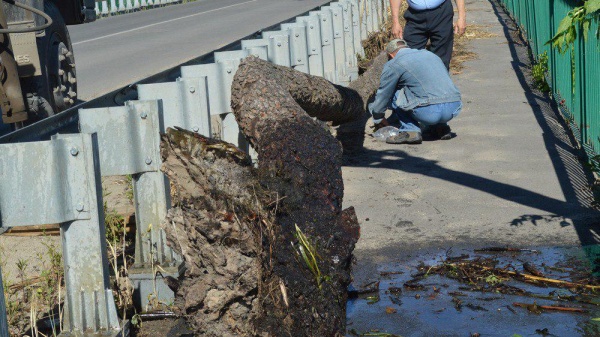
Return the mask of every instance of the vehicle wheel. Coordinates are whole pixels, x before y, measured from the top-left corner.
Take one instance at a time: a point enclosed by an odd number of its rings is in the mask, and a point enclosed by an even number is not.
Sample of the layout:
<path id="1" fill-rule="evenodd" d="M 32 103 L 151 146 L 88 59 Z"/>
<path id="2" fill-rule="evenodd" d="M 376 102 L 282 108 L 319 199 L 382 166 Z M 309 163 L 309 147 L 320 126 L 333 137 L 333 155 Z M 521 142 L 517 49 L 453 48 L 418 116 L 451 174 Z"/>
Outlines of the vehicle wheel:
<path id="1" fill-rule="evenodd" d="M 75 104 L 77 97 L 77 85 L 75 65 L 75 60 L 68 31 L 63 19 L 56 5 L 50 1 L 44 1 L 44 12 L 52 18 L 53 22 L 45 31 L 44 36 L 37 37 L 37 44 L 40 60 L 42 75 L 23 79 L 22 85 L 29 109 L 29 122 L 33 122 L 67 109 Z"/>

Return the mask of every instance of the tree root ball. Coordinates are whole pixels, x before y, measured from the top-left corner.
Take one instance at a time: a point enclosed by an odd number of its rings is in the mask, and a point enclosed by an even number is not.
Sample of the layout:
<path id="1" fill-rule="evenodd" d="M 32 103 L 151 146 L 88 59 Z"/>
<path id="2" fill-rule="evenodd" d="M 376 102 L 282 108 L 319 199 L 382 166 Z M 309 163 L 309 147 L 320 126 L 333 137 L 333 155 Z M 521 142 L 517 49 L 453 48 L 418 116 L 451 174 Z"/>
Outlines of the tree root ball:
<path id="1" fill-rule="evenodd" d="M 342 149 L 338 141 L 312 117 L 339 124 L 363 118 L 367 101 L 377 88 L 379 74 L 384 62 L 380 60 L 369 78 L 362 78 L 354 82 L 356 89 L 337 86 L 323 79 L 271 64 L 254 57 L 248 57 L 240 65 L 232 84 L 232 107 L 241 130 L 258 153 L 258 167 L 252 167 L 249 157 L 230 144 L 179 129 L 168 129 L 161 142 L 162 168 L 174 188 L 173 205 L 162 225 L 171 247 L 183 257 L 186 268 L 176 289 L 175 308 L 188 322 L 198 336 L 341 336 L 345 335 L 347 288 L 351 280 L 352 251 L 359 236 L 359 225 L 353 208 L 342 209 L 343 185 L 341 170 Z"/>

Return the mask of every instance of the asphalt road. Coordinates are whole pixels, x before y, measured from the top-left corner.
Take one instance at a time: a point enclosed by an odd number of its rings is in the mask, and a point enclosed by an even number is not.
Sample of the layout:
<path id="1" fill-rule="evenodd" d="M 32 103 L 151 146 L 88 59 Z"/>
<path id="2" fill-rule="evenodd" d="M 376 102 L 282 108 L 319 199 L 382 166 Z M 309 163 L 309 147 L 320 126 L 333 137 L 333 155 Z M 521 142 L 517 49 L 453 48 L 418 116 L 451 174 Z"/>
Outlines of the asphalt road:
<path id="1" fill-rule="evenodd" d="M 200 0 L 194 2 L 142 11 L 134 13 L 101 19 L 96 22 L 69 27 L 70 34 L 76 59 L 77 69 L 79 98 L 85 101 L 92 99 L 204 54 L 208 53 L 257 31 L 298 15 L 328 2 L 324 0 Z"/>

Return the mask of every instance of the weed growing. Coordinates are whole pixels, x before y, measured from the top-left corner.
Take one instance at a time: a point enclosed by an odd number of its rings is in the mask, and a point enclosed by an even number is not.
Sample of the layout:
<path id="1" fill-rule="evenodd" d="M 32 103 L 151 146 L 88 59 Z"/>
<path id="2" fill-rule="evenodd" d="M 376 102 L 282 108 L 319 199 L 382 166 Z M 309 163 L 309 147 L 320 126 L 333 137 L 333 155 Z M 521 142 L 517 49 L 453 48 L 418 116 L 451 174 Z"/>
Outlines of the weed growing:
<path id="1" fill-rule="evenodd" d="M 548 55 L 546 51 L 542 54 L 538 55 L 538 59 L 532 67 L 532 73 L 534 84 L 536 88 L 544 93 L 548 93 L 551 89 L 546 80 L 546 76 L 548 72 Z"/>
<path id="2" fill-rule="evenodd" d="M 132 262 L 131 256 L 127 256 L 127 248 L 129 244 L 127 237 L 127 229 L 124 218 L 114 210 L 108 210 L 105 202 L 104 206 L 106 234 L 107 248 L 108 246 L 109 263 L 113 276 L 111 279 L 111 284 L 116 303 L 117 308 L 122 314 L 123 322 L 127 317 L 128 312 L 133 311 L 133 286 L 128 277 L 128 267 Z"/>
<path id="3" fill-rule="evenodd" d="M 48 241 L 44 241 L 46 252 L 38 254 L 37 258 L 42 262 L 42 271 L 39 277 L 27 279 L 26 277 L 29 267 L 29 261 L 23 259 L 16 262 L 18 283 L 10 283 L 8 275 L 3 275 L 3 283 L 10 337 L 17 337 L 28 335 L 33 337 L 46 336 L 57 336 L 61 330 L 60 322 L 63 314 L 62 295 L 64 291 L 64 274 L 60 247 Z M 45 321 L 47 327 L 40 331 L 40 323 Z M 1 259 L 3 267 L 7 261 Z"/>
<path id="4" fill-rule="evenodd" d="M 318 255 L 316 244 L 310 241 L 308 237 L 302 232 L 300 228 L 296 225 L 295 227 L 296 231 L 294 235 L 298 239 L 298 243 L 297 247 L 293 242 L 292 245 L 298 256 L 307 266 L 314 277 L 319 289 L 321 289 L 323 281 L 329 281 L 330 278 L 326 275 L 322 274 L 318 264 L 318 261 L 322 258 Z"/>

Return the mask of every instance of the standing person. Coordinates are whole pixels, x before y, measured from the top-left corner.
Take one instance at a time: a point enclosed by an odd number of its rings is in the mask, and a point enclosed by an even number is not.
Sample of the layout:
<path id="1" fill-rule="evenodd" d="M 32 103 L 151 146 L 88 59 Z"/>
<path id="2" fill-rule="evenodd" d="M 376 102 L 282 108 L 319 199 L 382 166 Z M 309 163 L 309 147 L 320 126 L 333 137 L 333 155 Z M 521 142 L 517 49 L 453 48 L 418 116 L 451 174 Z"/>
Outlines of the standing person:
<path id="1" fill-rule="evenodd" d="M 390 0 L 391 13 L 392 17 L 392 35 L 396 38 L 405 40 L 412 49 L 424 49 L 429 39 L 431 43 L 430 50 L 441 58 L 448 70 L 449 68 L 453 48 L 454 34 L 460 35 L 464 34 L 466 27 L 466 17 L 465 0 L 455 0 L 457 5 L 458 13 L 457 21 L 453 24 L 454 11 L 451 0 L 406 0 L 409 6 L 404 15 L 406 21 L 406 25 L 403 29 L 399 22 L 400 3 L 405 0 Z"/>
<path id="2" fill-rule="evenodd" d="M 448 72 L 440 58 L 430 51 L 413 49 L 408 47 L 405 41 L 399 39 L 395 39 L 388 43 L 386 50 L 389 60 L 384 66 L 380 80 L 380 84 L 373 102 L 369 104 L 368 109 L 373 118 L 376 130 L 389 124 L 385 118 L 385 112 L 390 106 L 398 116 L 400 123 L 400 131 L 397 135 L 388 137 L 385 142 L 395 144 L 418 144 L 422 142 L 422 131 L 419 125 L 426 126 L 435 138 L 446 140 L 453 136 L 447 123 L 460 113 L 462 106 L 460 92 L 453 83 Z"/>

